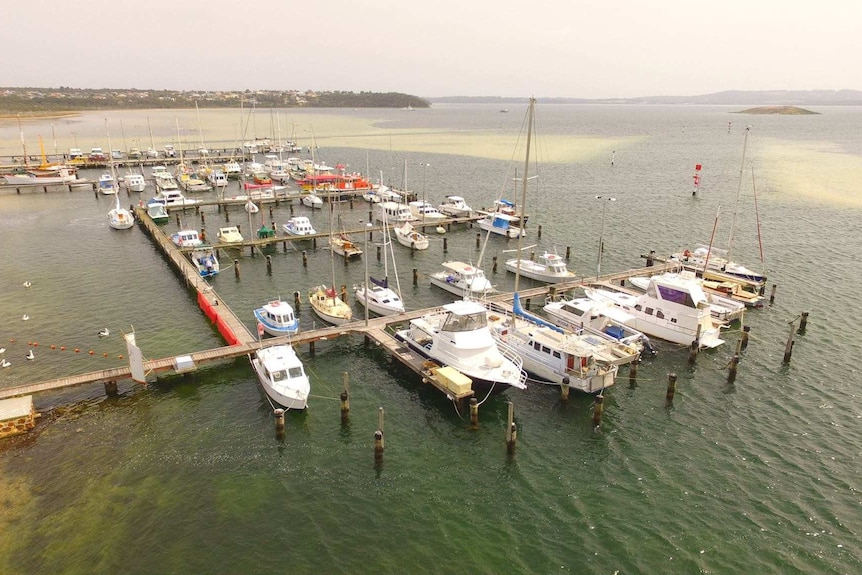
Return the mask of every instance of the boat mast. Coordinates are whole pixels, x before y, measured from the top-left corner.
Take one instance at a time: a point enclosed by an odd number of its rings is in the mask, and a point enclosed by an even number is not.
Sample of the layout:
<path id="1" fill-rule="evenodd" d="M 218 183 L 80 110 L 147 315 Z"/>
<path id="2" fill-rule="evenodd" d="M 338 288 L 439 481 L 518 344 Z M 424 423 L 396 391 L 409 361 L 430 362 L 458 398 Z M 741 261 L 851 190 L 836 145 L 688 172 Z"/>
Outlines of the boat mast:
<path id="1" fill-rule="evenodd" d="M 703 273 L 706 273 L 707 268 L 710 257 L 713 244 L 718 222 L 720 211 L 720 204 L 715 218 L 714 225 L 709 244 L 706 257 L 704 263 L 703 269 Z"/>
<path id="2" fill-rule="evenodd" d="M 527 176 L 529 168 L 531 139 L 533 130 L 534 110 L 536 99 L 531 97 L 528 115 L 528 121 L 526 147 L 524 176 L 522 179 L 522 184 L 521 203 L 517 252 L 517 261 L 514 291 L 516 294 L 519 290 L 519 285 L 521 266 L 521 249 L 523 236 L 523 232 L 527 186 Z"/>
<path id="3" fill-rule="evenodd" d="M 18 119 L 20 138 L 22 146 L 23 154 L 24 165 L 29 167 L 29 164 L 26 147 L 21 120 L 20 113 L 17 115 Z"/>
<path id="4" fill-rule="evenodd" d="M 728 262 L 732 260 L 732 247 L 734 235 L 734 229 L 742 187 L 744 172 L 748 136 L 751 128 L 749 124 L 745 129 L 742 159 L 739 178 L 737 195 L 732 218 L 727 248 L 727 254 L 726 258 Z"/>
<path id="5" fill-rule="evenodd" d="M 150 118 L 151 117 L 147 116 L 148 128 L 149 134 L 151 141 L 151 149 L 155 150 L 153 135 L 150 122 Z"/>
<path id="6" fill-rule="evenodd" d="M 761 226 L 757 201 L 755 179 L 753 165 L 751 169 L 752 175 L 752 182 L 754 203 L 756 219 L 757 234 L 762 270 L 765 275 L 766 270 L 765 261 L 762 244 Z"/>

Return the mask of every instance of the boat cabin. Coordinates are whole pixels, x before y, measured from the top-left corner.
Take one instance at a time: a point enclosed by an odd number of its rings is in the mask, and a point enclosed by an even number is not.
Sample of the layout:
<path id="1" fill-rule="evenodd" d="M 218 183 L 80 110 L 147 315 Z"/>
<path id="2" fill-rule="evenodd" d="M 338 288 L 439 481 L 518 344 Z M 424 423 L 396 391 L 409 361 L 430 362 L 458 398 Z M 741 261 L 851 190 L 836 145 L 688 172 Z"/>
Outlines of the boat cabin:
<path id="1" fill-rule="evenodd" d="M 408 222 L 415 219 L 412 214 L 409 205 L 388 201 L 379 203 L 374 206 L 374 216 L 377 221 L 387 220 L 389 222 Z"/>

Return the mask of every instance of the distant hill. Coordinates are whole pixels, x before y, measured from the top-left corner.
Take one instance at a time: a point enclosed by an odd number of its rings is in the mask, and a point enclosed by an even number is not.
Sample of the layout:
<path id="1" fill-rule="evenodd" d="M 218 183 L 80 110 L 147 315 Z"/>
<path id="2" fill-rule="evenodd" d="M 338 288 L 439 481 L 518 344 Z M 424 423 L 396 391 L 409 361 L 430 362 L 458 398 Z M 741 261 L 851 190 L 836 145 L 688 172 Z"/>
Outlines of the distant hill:
<path id="1" fill-rule="evenodd" d="M 718 105 L 781 106 L 803 106 L 862 105 L 862 91 L 852 90 L 811 90 L 807 91 L 787 90 L 753 91 L 732 90 L 703 95 L 689 96 L 651 96 L 632 98 L 595 99 L 573 98 L 538 98 L 538 103 L 589 104 L 605 103 L 622 104 L 685 104 Z M 529 98 L 475 97 L 430 97 L 425 99 L 432 103 L 485 103 L 506 104 L 527 103 Z"/>

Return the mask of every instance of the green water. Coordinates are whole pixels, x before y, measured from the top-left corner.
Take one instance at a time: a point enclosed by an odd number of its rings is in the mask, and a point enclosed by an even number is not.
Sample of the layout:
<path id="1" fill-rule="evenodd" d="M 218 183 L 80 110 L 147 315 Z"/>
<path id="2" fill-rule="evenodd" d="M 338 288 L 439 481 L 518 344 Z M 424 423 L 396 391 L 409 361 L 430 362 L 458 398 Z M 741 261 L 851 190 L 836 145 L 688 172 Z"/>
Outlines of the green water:
<path id="1" fill-rule="evenodd" d="M 656 359 L 642 363 L 634 386 L 623 368 L 616 386 L 607 391 L 601 429 L 591 429 L 593 397 L 574 394 L 563 403 L 556 389 L 534 384 L 525 392 L 511 391 L 482 403 L 478 430 L 446 399 L 357 337 L 317 343 L 315 355 L 299 350 L 313 383 L 309 411 L 288 414 L 284 438 L 277 438 L 271 411 L 245 358 L 141 385 L 121 381 L 119 397 L 106 398 L 100 385 L 35 398 L 42 417 L 34 431 L 0 445 L 0 573 L 608 573 L 860 573 L 859 429 L 857 293 L 854 254 L 859 252 L 857 192 L 841 182 L 854 181 L 862 152 L 859 110 L 837 108 L 809 117 L 739 117 L 720 107 L 540 107 L 540 136 L 596 138 L 599 153 L 540 165 L 539 187 L 527 201 L 533 224 L 544 226 L 539 249 L 572 246 L 571 269 L 587 276 L 595 270 L 601 211 L 594 195 L 615 196 L 604 229 L 603 273 L 638 267 L 649 248 L 664 253 L 708 238 L 720 204 L 722 242 L 738 187 L 743 123 L 753 123 L 749 157 L 754 166 L 768 273 L 778 288 L 774 305 L 745 314 L 753 334 L 734 385 L 728 385 L 726 367 L 739 335 L 737 327 L 725 334 L 728 344 L 688 362 L 688 351 L 665 343 Z M 110 231 L 104 218 L 111 201 L 89 193 L 0 193 L 0 240 L 4 249 L 0 291 L 0 341 L 13 365 L 0 371 L 1 387 L 122 364 L 120 332 L 134 327 L 147 358 L 166 357 L 222 344 L 167 263 L 140 230 Z M 476 208 L 514 186 L 505 174 L 510 162 L 448 148 L 422 153 L 398 150 L 434 148 L 436 133 L 514 142 L 520 117 L 483 106 L 446 106 L 419 113 L 333 111 L 349 119 L 343 135 L 360 121 L 378 134 L 395 133 L 393 151 L 320 145 L 324 160 L 399 176 L 407 157 L 411 186 L 437 204 L 444 194 L 460 193 Z M 285 298 L 331 277 L 327 251 L 309 252 L 309 267 L 303 269 L 297 250 L 273 249 L 271 276 L 259 256 L 240 255 L 241 279 L 228 270 L 212 282 L 219 294 L 253 327 L 251 309 L 277 294 Z M 476 261 L 475 228 L 450 231 L 446 255 L 439 239 L 415 257 L 396 245 L 399 275 L 409 308 L 441 304 L 449 297 L 425 279 L 445 258 Z M 751 267 L 759 264 L 750 182 L 746 177 L 737 238 L 740 259 Z M 789 323 L 803 311 L 811 312 L 808 330 L 797 338 L 790 365 L 781 364 Z M 363 279 L 363 263 L 336 265 L 336 283 L 350 285 Z M 519 438 L 514 455 L 506 452 L 507 401 L 513 401 Z M 341 424 L 338 399 L 344 371 L 350 376 L 350 423 Z M 383 407 L 386 448 L 381 462 L 375 462 L 372 440 Z M 503 259 L 514 244 L 492 237 L 485 256 Z M 702 192 L 691 198 L 693 164 L 704 164 Z M 679 374 L 673 406 L 664 404 L 668 372 Z M 501 290 L 512 289 L 513 276 L 484 267 Z M 368 212 L 359 203 L 342 216 L 359 227 Z M 101 116 L 78 118 L 79 131 L 103 129 Z M 304 330 L 316 324 L 307 307 L 299 313 Z M 217 228 L 220 216 L 214 209 L 206 215 L 207 227 Z M 37 359 L 29 363 L 23 356 L 34 340 Z M 325 215 L 313 214 L 314 227 L 326 229 Z M 272 218 L 287 221 L 287 206 L 278 207 Z M 616 143 L 613 167 L 603 145 Z M 113 336 L 102 340 L 95 334 L 107 325 Z M 421 275 L 418 287 L 411 286 L 412 267 Z M 369 257 L 372 275 L 383 266 Z"/>

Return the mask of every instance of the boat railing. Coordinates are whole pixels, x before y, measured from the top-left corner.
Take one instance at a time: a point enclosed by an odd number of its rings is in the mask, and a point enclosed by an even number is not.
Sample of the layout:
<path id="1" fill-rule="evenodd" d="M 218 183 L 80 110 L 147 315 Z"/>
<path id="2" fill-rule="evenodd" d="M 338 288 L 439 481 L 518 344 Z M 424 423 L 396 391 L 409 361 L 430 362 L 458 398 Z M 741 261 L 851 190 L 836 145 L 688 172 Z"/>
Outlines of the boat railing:
<path id="1" fill-rule="evenodd" d="M 498 340 L 497 342 L 497 347 L 502 356 L 514 364 L 519 371 L 519 380 L 521 384 L 526 384 L 527 375 L 523 369 L 523 361 L 516 351 L 508 345 Z"/>

